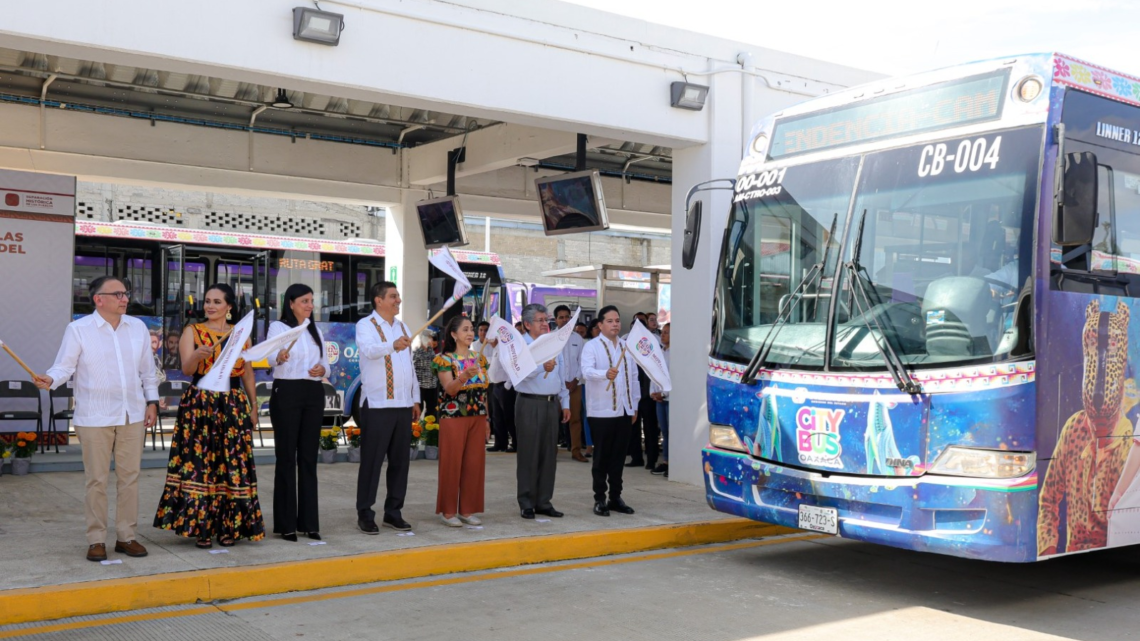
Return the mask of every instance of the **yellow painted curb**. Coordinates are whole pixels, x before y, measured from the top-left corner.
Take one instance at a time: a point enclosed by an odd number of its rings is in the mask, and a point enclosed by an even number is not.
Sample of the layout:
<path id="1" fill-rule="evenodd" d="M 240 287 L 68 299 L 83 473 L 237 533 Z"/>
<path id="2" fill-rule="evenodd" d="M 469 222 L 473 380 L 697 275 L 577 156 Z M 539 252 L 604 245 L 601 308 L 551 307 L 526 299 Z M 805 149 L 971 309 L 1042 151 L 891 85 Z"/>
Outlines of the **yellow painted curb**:
<path id="1" fill-rule="evenodd" d="M 700 545 L 790 533 L 796 530 L 742 519 L 731 519 L 671 525 L 492 540 L 473 543 L 422 547 L 330 558 L 240 567 L 170 573 L 138 577 L 0 591 L 0 610 L 7 625 L 158 607 L 241 598 L 384 581 L 390 581 L 612 555 L 636 553 L 665 548 Z"/>

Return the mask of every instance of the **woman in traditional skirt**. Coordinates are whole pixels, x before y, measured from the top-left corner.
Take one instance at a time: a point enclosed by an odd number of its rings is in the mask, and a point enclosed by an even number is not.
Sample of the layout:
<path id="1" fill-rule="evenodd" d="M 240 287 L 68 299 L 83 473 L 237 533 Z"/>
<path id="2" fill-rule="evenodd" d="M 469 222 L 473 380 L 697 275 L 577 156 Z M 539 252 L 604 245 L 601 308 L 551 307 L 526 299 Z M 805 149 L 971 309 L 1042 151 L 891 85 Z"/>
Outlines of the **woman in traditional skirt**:
<path id="1" fill-rule="evenodd" d="M 219 356 L 230 332 L 235 296 L 233 289 L 226 284 L 215 284 L 208 289 L 203 299 L 206 322 L 187 326 L 179 343 L 183 373 L 193 376 L 193 383 L 182 396 L 170 452 L 165 487 L 154 522 L 154 527 L 171 530 L 181 536 L 195 538 L 199 548 L 209 548 L 215 536 L 221 546 L 232 546 L 237 539 L 261 540 L 266 534 L 258 498 L 252 447 L 252 432 L 258 416 L 249 399 L 256 399 L 254 374 L 251 367 L 239 358 L 230 374 L 230 392 L 222 393 L 201 390 L 196 386 Z"/>

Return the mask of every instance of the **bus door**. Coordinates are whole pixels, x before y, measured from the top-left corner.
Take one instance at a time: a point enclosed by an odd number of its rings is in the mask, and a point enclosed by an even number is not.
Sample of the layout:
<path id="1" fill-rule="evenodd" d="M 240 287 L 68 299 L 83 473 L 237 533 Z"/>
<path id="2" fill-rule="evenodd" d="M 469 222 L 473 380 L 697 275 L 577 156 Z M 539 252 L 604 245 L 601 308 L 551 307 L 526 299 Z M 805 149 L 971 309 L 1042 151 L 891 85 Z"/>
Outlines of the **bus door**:
<path id="1" fill-rule="evenodd" d="M 239 255 L 223 254 L 217 260 L 218 281 L 230 285 L 235 292 L 237 307 L 233 312 L 233 321 L 236 322 L 255 309 L 255 335 L 263 338 L 268 328 L 270 302 L 266 296 L 268 292 L 269 252 L 262 252 L 257 254 L 243 256 Z M 260 328 L 256 320 L 263 320 Z"/>

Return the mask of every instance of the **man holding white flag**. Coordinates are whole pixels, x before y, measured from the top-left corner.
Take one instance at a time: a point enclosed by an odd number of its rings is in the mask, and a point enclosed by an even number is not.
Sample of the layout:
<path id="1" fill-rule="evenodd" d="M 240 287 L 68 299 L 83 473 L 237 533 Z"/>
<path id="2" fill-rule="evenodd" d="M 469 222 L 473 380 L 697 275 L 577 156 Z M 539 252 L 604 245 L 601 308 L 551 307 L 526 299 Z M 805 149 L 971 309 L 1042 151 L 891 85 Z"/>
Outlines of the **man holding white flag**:
<path id="1" fill-rule="evenodd" d="M 410 462 L 409 454 L 413 422 L 420 418 L 420 389 L 410 349 L 413 334 L 397 317 L 402 302 L 395 283 L 385 281 L 374 284 L 370 291 L 374 307 L 374 313 L 357 323 L 355 333 L 360 359 L 363 423 L 361 427 L 361 463 L 358 476 L 356 505 L 358 516 L 358 527 L 367 534 L 379 534 L 374 512 L 382 464 L 387 460 L 387 496 L 384 503 L 383 526 L 402 531 L 410 531 L 413 527 L 403 519 L 401 512 L 405 500 Z"/>
<path id="2" fill-rule="evenodd" d="M 85 557 L 90 561 L 106 561 L 108 506 L 107 489 L 112 456 L 116 466 L 117 488 L 115 551 L 133 557 L 147 556 L 147 551 L 136 539 L 139 502 L 137 480 L 140 472 L 145 428 L 156 424 L 158 403 L 157 378 L 149 332 L 144 322 L 125 314 L 131 294 L 125 281 L 112 276 L 102 276 L 92 282 L 89 289 L 96 311 L 68 325 L 54 365 L 42 376 L 35 376 L 36 387 L 46 390 L 57 388 L 75 376 L 75 411 L 73 420 L 81 443 L 86 485 L 85 507 L 88 549 Z"/>
<path id="3" fill-rule="evenodd" d="M 595 454 L 592 467 L 594 498 L 594 514 L 609 517 L 611 510 L 632 515 L 635 511 L 622 500 L 624 462 L 631 435 L 631 425 L 636 423 L 640 392 L 637 376 L 637 368 L 632 359 L 627 357 L 626 342 L 618 338 L 621 328 L 620 314 L 615 306 L 609 305 L 600 310 L 598 317 L 602 334 L 586 344 L 582 354 L 581 371 L 586 383 L 586 397 L 587 415 L 595 446 Z"/>
<path id="4" fill-rule="evenodd" d="M 555 481 L 559 420 L 568 421 L 570 416 L 568 391 L 565 386 L 564 362 L 561 354 L 565 339 L 560 341 L 558 334 L 550 334 L 546 308 L 538 304 L 529 304 L 523 309 L 522 321 L 528 333 L 523 339 L 529 344 L 530 362 L 540 361 L 541 366 L 536 366 L 522 379 L 512 381 L 517 393 L 515 409 L 515 422 L 518 439 L 516 476 L 518 487 L 517 497 L 522 519 L 534 519 L 536 514 L 557 518 L 564 516 L 551 503 Z"/>

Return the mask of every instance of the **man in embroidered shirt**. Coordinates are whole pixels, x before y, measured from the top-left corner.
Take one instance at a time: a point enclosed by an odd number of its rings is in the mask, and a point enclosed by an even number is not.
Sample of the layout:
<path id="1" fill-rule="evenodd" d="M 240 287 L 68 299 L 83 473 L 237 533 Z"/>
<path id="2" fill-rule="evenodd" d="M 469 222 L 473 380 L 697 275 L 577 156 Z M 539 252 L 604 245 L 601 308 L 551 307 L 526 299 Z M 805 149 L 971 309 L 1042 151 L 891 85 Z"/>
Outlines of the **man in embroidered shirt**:
<path id="1" fill-rule="evenodd" d="M 532 519 L 538 514 L 557 518 L 564 515 L 552 506 L 551 499 L 554 491 L 559 423 L 570 419 L 569 393 L 565 385 L 564 356 L 560 356 L 541 364 L 516 386 L 515 422 L 517 433 L 517 495 L 521 518 Z M 523 310 L 523 324 L 527 331 L 524 338 L 528 345 L 541 336 L 549 332 L 549 321 L 546 308 L 538 304 L 529 304 Z"/>
<path id="2" fill-rule="evenodd" d="M 54 365 L 42 376 L 36 376 L 35 382 L 42 390 L 55 389 L 75 376 L 75 411 L 73 421 L 81 444 L 86 483 L 85 507 L 88 549 L 86 558 L 91 561 L 106 561 L 108 501 L 106 492 L 112 455 L 115 461 L 117 485 L 115 551 L 133 557 L 147 556 L 147 550 L 136 539 L 139 501 L 137 483 L 141 462 L 145 430 L 157 422 L 158 393 L 155 360 L 149 331 L 143 321 L 125 315 L 131 293 L 124 282 L 112 276 L 103 276 L 94 280 L 88 288 L 97 311 L 68 325 Z"/>
<path id="3" fill-rule="evenodd" d="M 601 334 L 586 344 L 581 356 L 581 376 L 585 380 L 587 414 L 595 449 L 592 468 L 594 496 L 594 513 L 600 516 L 609 516 L 611 510 L 627 514 L 635 513 L 621 498 L 623 465 L 632 432 L 631 425 L 636 422 L 640 391 L 637 376 L 637 368 L 632 357 L 622 358 L 626 343 L 617 337 L 621 330 L 620 314 L 615 306 L 603 307 L 598 316 Z M 605 501 L 608 488 L 609 502 Z"/>
<path id="4" fill-rule="evenodd" d="M 411 526 L 402 517 L 401 512 L 406 495 L 412 425 L 420 416 L 420 389 L 413 362 L 409 329 L 395 317 L 400 313 L 401 299 L 394 283 L 377 282 L 370 290 L 375 312 L 356 324 L 356 338 L 360 359 L 362 402 L 361 457 L 357 486 L 358 527 L 367 534 L 379 534 L 373 507 L 376 501 L 381 468 L 386 457 L 388 464 L 386 480 L 387 490 L 382 521 L 385 527 L 403 531 L 411 530 Z"/>

